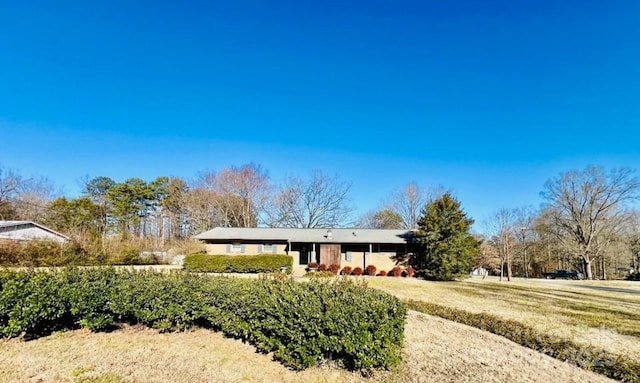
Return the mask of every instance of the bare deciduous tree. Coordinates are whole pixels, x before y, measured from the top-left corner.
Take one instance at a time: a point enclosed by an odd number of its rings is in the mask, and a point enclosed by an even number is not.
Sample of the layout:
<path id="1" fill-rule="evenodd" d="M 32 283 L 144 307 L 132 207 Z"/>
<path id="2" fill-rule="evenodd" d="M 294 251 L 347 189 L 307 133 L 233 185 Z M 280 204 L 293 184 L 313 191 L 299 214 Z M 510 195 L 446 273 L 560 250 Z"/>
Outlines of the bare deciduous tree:
<path id="1" fill-rule="evenodd" d="M 281 188 L 276 192 L 271 201 L 270 209 L 268 209 L 267 224 L 272 227 L 317 228 L 326 228 L 342 226 L 346 224 L 352 209 L 349 203 L 350 184 L 340 180 L 337 176 L 330 177 L 320 171 L 314 171 L 310 179 L 304 179 L 297 177 L 291 177 L 286 180 Z"/>
<path id="2" fill-rule="evenodd" d="M 583 171 L 568 171 L 546 182 L 542 196 L 546 199 L 553 218 L 554 224 L 559 227 L 575 246 L 578 255 L 582 260 L 588 279 L 593 279 L 592 268 L 592 262 L 598 257 L 598 237 L 601 241 L 606 232 L 614 231 L 616 226 L 622 223 L 626 213 L 624 209 L 626 204 L 637 197 L 640 181 L 633 175 L 633 171 L 627 168 L 613 169 L 607 173 L 602 167 L 589 166 Z"/>
<path id="3" fill-rule="evenodd" d="M 11 169 L 4 168 L 0 164 L 0 220 L 7 220 L 16 218 L 16 211 L 13 202 L 18 195 L 22 187 L 23 181 L 22 177 Z"/>
<path id="4" fill-rule="evenodd" d="M 631 213 L 626 235 L 626 244 L 630 253 L 631 259 L 631 269 L 636 273 L 640 273 L 640 211 L 635 210 Z"/>
<path id="5" fill-rule="evenodd" d="M 359 223 L 359 227 L 377 229 L 403 229 L 404 225 L 402 217 L 395 212 L 389 209 L 384 209 L 377 211 L 374 210 L 370 211 L 360 218 Z"/>
<path id="6" fill-rule="evenodd" d="M 518 233 L 518 238 L 520 242 L 521 248 L 522 262 L 523 274 L 525 278 L 529 278 L 530 259 L 527 252 L 528 242 L 530 238 L 535 236 L 535 232 L 533 229 L 533 224 L 535 216 L 534 209 L 529 206 L 514 209 L 515 223 L 514 232 Z"/>
<path id="7" fill-rule="evenodd" d="M 31 178 L 24 180 L 21 189 L 16 198 L 14 203 L 18 217 L 23 220 L 40 221 L 46 216 L 46 212 L 47 206 L 58 194 L 52 181 L 44 177 L 38 178 Z"/>
<path id="8" fill-rule="evenodd" d="M 393 193 L 383 202 L 381 207 L 376 210 L 371 211 L 361 217 L 360 222 L 363 227 L 383 229 L 398 229 L 415 230 L 418 226 L 418 221 L 423 209 L 429 202 L 434 200 L 444 194 L 444 188 L 440 187 L 432 188 L 421 187 L 416 182 L 411 182 Z"/>
<path id="9" fill-rule="evenodd" d="M 476 259 L 476 266 L 482 267 L 489 272 L 499 274 L 501 269 L 502 261 L 499 250 L 491 241 L 483 237 L 479 237 L 478 241 L 480 244 L 480 252 Z"/>
<path id="10" fill-rule="evenodd" d="M 210 190 L 199 188 L 190 191 L 184 196 L 185 214 L 185 230 L 187 235 L 193 235 L 203 231 L 208 230 L 214 227 L 224 225 L 224 220 L 218 216 L 215 199 L 217 198 L 216 193 Z"/>
<path id="11" fill-rule="evenodd" d="M 502 208 L 498 211 L 487 220 L 485 225 L 490 232 L 490 237 L 488 243 L 493 246 L 499 255 L 500 259 L 500 280 L 502 280 L 506 268 L 506 276 L 508 281 L 511 281 L 512 273 L 511 256 L 514 243 L 515 245 L 514 226 L 516 220 L 516 216 L 512 210 Z"/>
<path id="12" fill-rule="evenodd" d="M 46 215 L 47 204 L 55 198 L 56 193 L 54 185 L 50 180 L 44 177 L 36 178 L 32 177 L 28 178 L 23 177 L 13 170 L 4 168 L 0 165 L 0 219 L 17 219 L 38 221 Z"/>
<path id="13" fill-rule="evenodd" d="M 217 212 L 217 216 L 223 218 L 222 226 L 237 227 L 257 227 L 260 214 L 264 211 L 265 205 L 268 200 L 270 189 L 267 172 L 260 166 L 255 164 L 249 164 L 239 167 L 228 167 L 217 173 L 209 171 L 201 173 L 195 183 L 194 189 L 203 189 L 215 192 L 216 198 L 210 200 L 214 205 Z"/>
<path id="14" fill-rule="evenodd" d="M 397 214 L 402 220 L 402 229 L 412 230 L 418 228 L 418 222 L 422 209 L 426 206 L 428 202 L 437 198 L 444 193 L 444 189 L 440 187 L 432 189 L 421 187 L 416 182 L 411 182 L 403 187 L 402 189 L 395 192 L 387 203 L 386 208 Z"/>

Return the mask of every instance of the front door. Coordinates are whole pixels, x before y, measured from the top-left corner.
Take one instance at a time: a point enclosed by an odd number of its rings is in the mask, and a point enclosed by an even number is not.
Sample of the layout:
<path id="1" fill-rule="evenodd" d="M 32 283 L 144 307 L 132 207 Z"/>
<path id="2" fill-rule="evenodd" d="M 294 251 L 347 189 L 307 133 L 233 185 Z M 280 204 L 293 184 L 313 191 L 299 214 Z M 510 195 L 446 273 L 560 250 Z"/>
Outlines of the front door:
<path id="1" fill-rule="evenodd" d="M 338 244 L 320 244 L 320 264 L 324 264 L 327 266 L 334 264 L 340 265 L 341 261 L 341 246 Z"/>
<path id="2" fill-rule="evenodd" d="M 300 248 L 299 253 L 299 263 L 300 265 L 304 265 L 308 264 L 309 260 L 309 250 L 307 246 L 306 245 L 302 245 Z"/>

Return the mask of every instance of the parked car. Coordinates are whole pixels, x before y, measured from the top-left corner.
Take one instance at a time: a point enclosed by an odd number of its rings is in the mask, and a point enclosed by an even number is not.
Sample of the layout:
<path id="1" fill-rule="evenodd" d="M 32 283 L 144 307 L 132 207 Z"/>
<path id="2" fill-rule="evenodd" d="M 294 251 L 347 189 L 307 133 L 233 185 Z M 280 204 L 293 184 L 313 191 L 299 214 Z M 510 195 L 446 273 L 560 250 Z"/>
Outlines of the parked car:
<path id="1" fill-rule="evenodd" d="M 572 271 L 564 270 L 558 270 L 554 272 L 546 272 L 542 273 L 543 277 L 547 279 L 567 279 L 580 280 L 584 279 L 584 277 L 582 273 Z"/>

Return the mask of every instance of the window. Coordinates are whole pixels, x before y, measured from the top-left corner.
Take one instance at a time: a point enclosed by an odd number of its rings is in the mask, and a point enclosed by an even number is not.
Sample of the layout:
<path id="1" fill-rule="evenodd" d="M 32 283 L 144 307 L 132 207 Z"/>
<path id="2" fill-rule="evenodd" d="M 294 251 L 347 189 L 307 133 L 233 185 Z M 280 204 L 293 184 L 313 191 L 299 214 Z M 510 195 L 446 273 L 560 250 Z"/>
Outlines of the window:
<path id="1" fill-rule="evenodd" d="M 378 247 L 378 252 L 381 253 L 395 253 L 397 250 L 398 246 L 394 244 L 380 244 Z"/>
<path id="2" fill-rule="evenodd" d="M 240 243 L 236 242 L 228 246 L 228 252 L 231 253 L 240 253 L 244 252 L 244 246 Z"/>
<path id="3" fill-rule="evenodd" d="M 261 253 L 274 253 L 277 246 L 272 244 L 265 244 L 261 246 Z"/>

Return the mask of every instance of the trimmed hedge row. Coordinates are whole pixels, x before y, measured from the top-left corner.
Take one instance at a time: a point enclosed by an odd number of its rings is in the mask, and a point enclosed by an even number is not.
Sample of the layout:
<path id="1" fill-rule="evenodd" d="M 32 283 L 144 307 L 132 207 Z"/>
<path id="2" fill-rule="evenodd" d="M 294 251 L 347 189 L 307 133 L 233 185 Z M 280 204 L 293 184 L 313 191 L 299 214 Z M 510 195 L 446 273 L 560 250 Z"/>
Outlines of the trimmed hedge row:
<path id="1" fill-rule="evenodd" d="M 84 327 L 96 331 L 114 329 L 119 323 L 142 324 L 163 331 L 179 331 L 195 326 L 212 329 L 249 342 L 262 352 L 273 352 L 275 359 L 294 369 L 304 369 L 325 360 L 335 360 L 339 366 L 352 370 L 366 370 L 376 368 L 390 368 L 400 363 L 406 308 L 397 298 L 351 281 L 297 283 L 282 274 L 256 279 L 222 278 L 180 273 L 164 274 L 149 272 L 116 271 L 112 268 L 83 270 L 71 268 L 57 272 L 13 271 L 0 271 L 0 336 L 6 337 L 46 335 L 56 330 Z"/>
<path id="2" fill-rule="evenodd" d="M 287 273 L 291 273 L 293 266 L 293 257 L 286 255 L 271 254 L 257 255 L 217 255 L 198 254 L 185 257 L 184 270 L 192 272 L 231 273 L 262 273 L 279 272 L 284 268 Z"/>
<path id="3" fill-rule="evenodd" d="M 467 325 L 502 336 L 518 344 L 561 360 L 623 382 L 640 382 L 640 363 L 620 355 L 615 354 L 590 346 L 580 345 L 572 341 L 543 334 L 530 327 L 516 321 L 503 319 L 497 316 L 486 313 L 473 313 L 463 310 L 426 302 L 408 300 L 407 305 L 410 309 Z"/>

